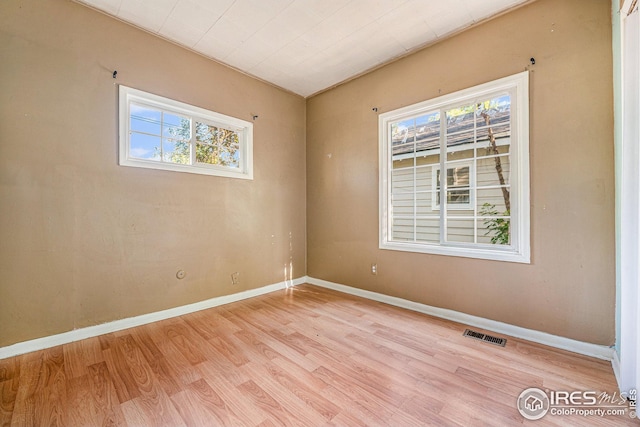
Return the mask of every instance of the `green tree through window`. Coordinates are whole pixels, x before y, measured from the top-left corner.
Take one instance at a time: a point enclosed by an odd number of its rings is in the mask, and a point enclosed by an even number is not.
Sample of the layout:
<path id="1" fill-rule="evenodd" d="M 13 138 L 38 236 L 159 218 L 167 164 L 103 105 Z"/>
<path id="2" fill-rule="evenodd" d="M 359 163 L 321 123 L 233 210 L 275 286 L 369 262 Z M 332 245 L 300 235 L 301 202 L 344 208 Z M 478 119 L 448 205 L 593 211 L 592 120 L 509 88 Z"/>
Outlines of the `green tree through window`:
<path id="1" fill-rule="evenodd" d="M 238 133 L 234 131 L 200 122 L 195 122 L 195 138 L 196 162 L 229 167 L 239 167 L 239 153 L 240 143 Z M 191 145 L 190 141 L 191 125 L 191 120 L 182 118 L 180 127 L 169 129 L 172 136 L 175 141 L 175 150 L 168 154 L 168 160 L 174 163 L 188 164 L 191 154 Z"/>

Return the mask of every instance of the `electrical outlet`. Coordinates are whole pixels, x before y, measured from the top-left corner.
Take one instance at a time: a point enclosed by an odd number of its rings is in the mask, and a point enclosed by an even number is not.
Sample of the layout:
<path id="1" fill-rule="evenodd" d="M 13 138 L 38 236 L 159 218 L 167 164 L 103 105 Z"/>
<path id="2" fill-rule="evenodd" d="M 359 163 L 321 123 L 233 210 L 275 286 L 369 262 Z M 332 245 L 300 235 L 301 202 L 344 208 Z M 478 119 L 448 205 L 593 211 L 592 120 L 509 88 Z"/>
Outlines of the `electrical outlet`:
<path id="1" fill-rule="evenodd" d="M 231 274 L 231 278 L 232 282 L 233 285 L 237 285 L 239 282 L 239 273 L 237 272 L 235 272 Z"/>
<path id="2" fill-rule="evenodd" d="M 377 263 L 372 263 L 371 266 L 371 274 L 376 275 L 378 270 Z"/>

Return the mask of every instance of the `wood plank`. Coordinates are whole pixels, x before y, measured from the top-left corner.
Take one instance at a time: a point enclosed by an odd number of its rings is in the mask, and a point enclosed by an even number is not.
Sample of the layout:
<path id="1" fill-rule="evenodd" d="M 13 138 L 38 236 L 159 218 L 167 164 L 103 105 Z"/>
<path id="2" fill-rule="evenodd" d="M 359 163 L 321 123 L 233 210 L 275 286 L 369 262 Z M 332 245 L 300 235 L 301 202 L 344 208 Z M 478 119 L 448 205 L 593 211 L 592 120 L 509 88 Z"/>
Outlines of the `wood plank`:
<path id="1" fill-rule="evenodd" d="M 97 421 L 95 425 L 108 426 L 126 426 L 117 392 L 108 368 L 105 361 L 88 366 L 88 379 L 90 392 L 92 399 L 92 404 L 90 408 L 93 418 Z"/>
<path id="2" fill-rule="evenodd" d="M 144 356 L 142 351 L 137 344 L 131 335 L 127 334 L 118 338 L 117 348 L 122 354 L 131 374 L 139 393 L 140 394 L 132 399 L 136 408 L 147 421 L 145 425 L 182 426 L 184 422 L 167 396 Z"/>
<path id="3" fill-rule="evenodd" d="M 12 379 L 20 375 L 20 358 L 18 356 L 5 359 L 0 359 L 0 382 Z"/>
<path id="4" fill-rule="evenodd" d="M 270 376 L 285 389 L 292 393 L 299 399 L 323 417 L 327 421 L 332 420 L 340 411 L 339 407 L 326 399 L 303 381 L 289 374 L 288 371 L 273 363 L 265 363 L 263 365 Z M 321 392 L 323 387 L 317 391 Z"/>
<path id="5" fill-rule="evenodd" d="M 76 341 L 63 346 L 63 349 L 65 361 L 65 365 L 67 376 L 69 380 L 87 375 L 87 369 L 86 371 L 87 364 L 83 353 L 82 341 Z"/>
<path id="6" fill-rule="evenodd" d="M 373 414 L 381 422 L 385 422 L 394 414 L 397 409 L 393 406 L 387 404 L 376 396 L 372 395 L 366 390 L 362 388 L 361 384 L 353 382 L 348 378 L 338 374 L 332 370 L 322 366 L 312 372 L 315 376 L 347 396 L 349 400 L 352 400 Z M 333 368 L 337 370 L 335 366 Z"/>
<path id="7" fill-rule="evenodd" d="M 0 427 L 9 426 L 11 422 L 14 411 L 15 404 L 18 391 L 19 377 L 17 376 L 0 382 Z"/>
<path id="8" fill-rule="evenodd" d="M 43 355 L 39 380 L 37 386 L 37 390 L 34 396 L 35 404 L 35 425 L 60 426 L 66 426 L 65 415 L 67 404 L 65 361 L 62 345 L 45 350 Z"/>
<path id="9" fill-rule="evenodd" d="M 160 351 L 166 362 L 166 369 L 168 373 L 179 386 L 185 386 L 203 377 L 198 367 L 193 365 L 177 348 L 172 341 L 163 334 L 162 329 L 155 324 L 150 325 L 144 325 L 140 327 L 146 332 Z"/>
<path id="10" fill-rule="evenodd" d="M 256 406 L 266 413 L 277 425 L 286 426 L 291 426 L 295 425 L 293 421 L 294 417 L 287 409 L 283 407 L 270 395 L 252 380 L 250 380 L 238 386 L 238 388 L 243 394 L 243 396 L 252 402 Z"/>
<path id="11" fill-rule="evenodd" d="M 33 426 L 37 425 L 36 420 L 36 395 L 38 391 L 38 386 L 40 382 L 41 372 L 44 355 L 44 351 L 31 353 L 21 356 L 21 366 L 18 389 L 15 400 L 14 408 L 14 412 L 11 419 L 11 426 L 22 427 Z"/>
<path id="12" fill-rule="evenodd" d="M 296 391 L 288 387 L 283 387 L 270 373 L 268 367 L 263 364 L 257 364 L 251 363 L 242 367 L 243 370 L 249 373 L 253 382 L 278 403 L 282 402 L 283 409 L 285 409 L 292 424 L 297 425 L 320 425 L 328 420 L 312 406 L 308 405 L 306 401 L 300 398 Z M 239 386 L 240 389 L 248 383 Z"/>
<path id="13" fill-rule="evenodd" d="M 230 362 L 237 367 L 239 367 L 249 362 L 249 361 L 245 356 L 244 351 L 235 345 L 232 340 L 223 333 L 219 333 L 218 335 L 207 341 L 212 347 L 226 358 Z"/>
<path id="14" fill-rule="evenodd" d="M 149 366 L 165 393 L 169 396 L 171 396 L 181 391 L 182 388 L 178 382 L 176 377 L 173 373 L 168 361 L 164 356 L 160 356 L 149 361 Z"/>
<path id="15" fill-rule="evenodd" d="M 272 360 L 279 357 L 283 357 L 278 352 L 260 340 L 257 335 L 247 331 L 243 330 L 239 330 L 232 335 L 244 343 L 246 348 L 248 348 L 251 353 L 254 357 L 261 358 L 268 360 Z"/>
<path id="16" fill-rule="evenodd" d="M 246 425 L 223 400 L 221 396 L 212 389 L 205 380 L 201 379 L 187 386 L 184 391 L 172 397 L 173 402 L 188 426 L 201 426 L 205 427 L 215 425 L 244 426 Z"/>
<path id="17" fill-rule="evenodd" d="M 93 405 L 93 400 L 91 392 L 91 386 L 88 374 L 80 377 L 70 378 L 67 383 L 67 407 L 64 413 L 65 417 L 65 425 L 70 426 L 84 426 L 99 425 L 99 421 L 93 417 L 96 413 L 96 409 Z"/>
<path id="18" fill-rule="evenodd" d="M 104 350 L 105 362 L 114 385 L 120 403 L 126 402 L 140 395 L 140 392 L 137 387 L 136 382 L 124 357 L 123 350 L 116 345 L 112 346 L 114 347 Z"/>

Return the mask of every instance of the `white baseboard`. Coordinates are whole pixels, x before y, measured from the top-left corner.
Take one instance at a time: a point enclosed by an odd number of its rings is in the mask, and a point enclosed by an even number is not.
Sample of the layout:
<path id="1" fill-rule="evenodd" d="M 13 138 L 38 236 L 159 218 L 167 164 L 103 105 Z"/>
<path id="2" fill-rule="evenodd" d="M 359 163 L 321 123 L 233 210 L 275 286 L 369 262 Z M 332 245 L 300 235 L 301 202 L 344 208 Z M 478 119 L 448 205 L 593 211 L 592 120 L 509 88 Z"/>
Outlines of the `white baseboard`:
<path id="1" fill-rule="evenodd" d="M 575 340 L 500 322 L 446 309 L 431 306 L 403 299 L 339 284 L 307 276 L 306 283 L 327 288 L 414 311 L 415 311 L 467 325 L 473 326 L 510 336 L 593 357 L 610 361 L 614 360 L 614 350 L 609 347 Z"/>
<path id="2" fill-rule="evenodd" d="M 0 348 L 0 359 L 6 358 L 52 347 L 121 330 L 175 317 L 202 310 L 242 300 L 298 285 L 306 282 L 306 276 L 296 279 L 278 283 L 229 295 L 222 296 L 186 305 L 147 314 L 74 330 L 54 335 L 18 343 Z"/>
<path id="3" fill-rule="evenodd" d="M 617 383 L 620 387 L 621 383 L 621 379 L 620 374 L 621 369 L 619 356 L 616 350 L 612 348 L 613 352 L 611 360 L 612 367 L 616 380 Z M 619 391 L 624 392 L 622 391 L 628 392 L 628 390 L 622 390 L 622 389 Z"/>
<path id="4" fill-rule="evenodd" d="M 0 348 L 0 359 L 14 356 L 130 328 L 234 302 L 306 283 L 327 288 L 376 301 L 468 325 L 477 327 L 506 335 L 597 358 L 611 361 L 617 379 L 619 374 L 619 361 L 617 353 L 611 348 L 557 336 L 451 310 L 431 306 L 403 299 L 310 277 L 305 276 L 300 278 L 228 295 L 156 312 L 70 331 L 50 336 L 27 341 Z"/>

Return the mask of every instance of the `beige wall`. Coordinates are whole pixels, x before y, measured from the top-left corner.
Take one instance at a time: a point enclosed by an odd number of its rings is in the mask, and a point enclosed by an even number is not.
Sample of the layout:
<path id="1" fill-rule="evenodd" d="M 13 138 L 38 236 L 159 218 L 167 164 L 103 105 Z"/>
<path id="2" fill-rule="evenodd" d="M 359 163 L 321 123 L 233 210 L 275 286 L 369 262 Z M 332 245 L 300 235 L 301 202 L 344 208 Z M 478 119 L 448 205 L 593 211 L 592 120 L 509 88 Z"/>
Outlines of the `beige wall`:
<path id="1" fill-rule="evenodd" d="M 540 0 L 313 98 L 305 101 L 67 0 L 0 1 L 0 273 L 0 346 L 150 312 L 282 281 L 285 264 L 293 263 L 294 277 L 311 276 L 597 344 L 611 345 L 614 335 L 614 251 L 611 34 L 609 5 L 603 0 Z M 531 137 L 532 265 L 527 265 L 378 250 L 378 122 L 372 106 L 383 112 L 524 70 L 533 55 L 537 62 L 531 69 Z M 254 128 L 255 180 L 248 181 L 117 166 L 117 82 L 247 120 L 258 113 Z M 305 265 L 305 202 L 307 211 L 308 269 Z M 240 272 L 240 285 L 232 286 L 229 274 Z M 179 267 L 188 273 L 183 281 L 174 278 Z M 369 273 L 373 261 L 380 267 L 377 277 Z M 115 68 L 119 79 L 110 78 Z"/>
<path id="2" fill-rule="evenodd" d="M 113 320 L 138 315 L 283 281 L 285 264 L 293 263 L 294 278 L 305 275 L 305 100 L 258 81 L 68 0 L 0 1 L 0 293 L 0 346 Z M 117 166 L 117 82 L 246 120 L 258 113 L 254 128 L 254 181 Z M 239 271 L 240 284 L 232 286 L 230 274 Z M 188 273 L 185 279 L 177 280 L 175 274 L 180 267 Z M 111 74 L 114 69 L 119 72 L 115 82 Z"/>
<path id="3" fill-rule="evenodd" d="M 609 345 L 614 341 L 614 188 L 611 31 L 610 2 L 600 0 L 539 0 L 308 100 L 307 105 L 307 196 L 308 272 L 310 276 L 596 344 Z M 529 57 L 537 59 L 530 72 L 530 132 L 532 261 L 530 265 L 380 250 L 378 244 L 378 116 L 371 109 L 377 107 L 380 113 L 522 71 L 529 66 Z M 370 274 L 370 264 L 378 263 L 378 276 Z"/>

